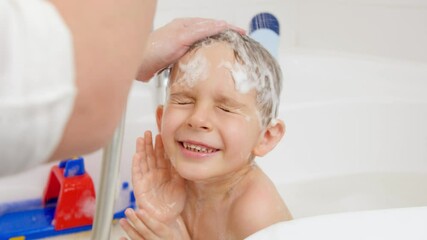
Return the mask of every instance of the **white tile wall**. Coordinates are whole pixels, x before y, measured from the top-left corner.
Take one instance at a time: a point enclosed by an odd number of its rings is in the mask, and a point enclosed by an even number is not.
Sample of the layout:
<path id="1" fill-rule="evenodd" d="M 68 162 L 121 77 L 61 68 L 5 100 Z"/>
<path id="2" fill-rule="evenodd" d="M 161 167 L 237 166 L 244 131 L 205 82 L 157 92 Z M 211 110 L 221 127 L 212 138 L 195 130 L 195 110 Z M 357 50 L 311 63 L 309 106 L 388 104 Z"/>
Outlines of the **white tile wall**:
<path id="1" fill-rule="evenodd" d="M 408 4 L 395 0 L 385 4 L 385 1 L 371 1 L 374 3 L 367 3 L 367 1 L 352 1 L 348 0 L 344 1 L 324 1 L 305 0 L 299 1 L 298 8 L 296 29 L 298 33 L 295 45 L 300 47 L 315 48 L 343 51 L 412 60 L 427 61 L 427 6 L 425 5 Z"/>
<path id="2" fill-rule="evenodd" d="M 203 0 L 159 0 L 155 20 L 155 27 L 161 26 L 178 17 L 201 17 L 223 19 L 238 26 L 248 29 L 249 22 L 255 14 L 265 11 L 273 13 L 279 20 L 281 26 L 282 50 L 301 48 L 312 50 L 327 50 L 360 54 L 365 54 L 383 57 L 397 58 L 406 60 L 427 62 L 427 0 L 233 0 L 213 0 L 209 1 Z"/>

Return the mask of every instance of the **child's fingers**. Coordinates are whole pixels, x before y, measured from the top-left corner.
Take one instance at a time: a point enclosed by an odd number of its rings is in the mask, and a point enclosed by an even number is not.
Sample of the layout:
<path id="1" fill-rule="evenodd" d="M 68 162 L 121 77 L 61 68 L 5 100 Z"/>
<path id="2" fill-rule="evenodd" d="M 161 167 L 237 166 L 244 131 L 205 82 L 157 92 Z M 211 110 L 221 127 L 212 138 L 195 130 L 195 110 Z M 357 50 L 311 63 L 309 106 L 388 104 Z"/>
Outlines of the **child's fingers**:
<path id="1" fill-rule="evenodd" d="M 145 142 L 143 138 L 139 137 L 136 141 L 136 152 L 133 157 L 132 162 L 132 178 L 138 180 L 142 179 L 144 172 L 145 174 L 148 170 L 147 163 L 146 163 Z"/>
<path id="2" fill-rule="evenodd" d="M 136 145 L 137 147 L 136 152 L 134 155 L 132 163 L 132 169 L 133 169 L 132 173 L 136 173 L 140 172 L 145 173 L 148 171 L 147 160 L 145 148 L 145 142 L 144 138 L 139 137 L 138 139 L 137 137 Z"/>
<path id="3" fill-rule="evenodd" d="M 144 135 L 145 143 L 145 147 L 147 158 L 148 168 L 151 169 L 155 169 L 156 167 L 156 161 L 154 153 L 152 138 L 152 134 L 151 131 L 146 131 Z"/>
<path id="4" fill-rule="evenodd" d="M 127 210 L 126 208 L 125 214 L 128 219 L 132 224 L 134 229 L 140 235 L 144 237 L 144 239 L 150 240 L 159 239 L 161 239 L 149 228 L 148 228 L 143 220 L 145 220 L 138 217 L 133 209 L 128 208 Z"/>
<path id="5" fill-rule="evenodd" d="M 138 233 L 135 229 L 125 218 L 119 220 L 120 225 L 122 228 L 126 233 L 131 240 L 145 240 L 142 236 L 138 234 Z M 127 240 L 127 238 L 123 237 L 119 238 L 122 240 Z"/>
<path id="6" fill-rule="evenodd" d="M 142 221 L 147 228 L 161 239 L 171 239 L 171 233 L 168 227 L 163 223 L 152 217 L 144 211 L 138 210 L 135 212 L 137 217 Z"/>
<path id="7" fill-rule="evenodd" d="M 143 178 L 145 173 L 148 172 L 148 169 L 146 161 L 143 160 L 141 156 L 143 154 L 139 153 L 135 153 L 132 160 L 132 179 L 134 179 L 138 181 L 142 179 Z"/>
<path id="8" fill-rule="evenodd" d="M 145 148 L 145 143 L 144 138 L 140 137 L 138 137 L 136 141 L 136 152 L 140 152 L 144 150 Z"/>
<path id="9" fill-rule="evenodd" d="M 159 133 L 156 137 L 155 144 L 155 152 L 157 160 L 157 167 L 160 168 L 167 169 L 171 166 L 170 165 L 169 159 L 165 158 L 165 152 L 164 147 L 161 136 Z"/>

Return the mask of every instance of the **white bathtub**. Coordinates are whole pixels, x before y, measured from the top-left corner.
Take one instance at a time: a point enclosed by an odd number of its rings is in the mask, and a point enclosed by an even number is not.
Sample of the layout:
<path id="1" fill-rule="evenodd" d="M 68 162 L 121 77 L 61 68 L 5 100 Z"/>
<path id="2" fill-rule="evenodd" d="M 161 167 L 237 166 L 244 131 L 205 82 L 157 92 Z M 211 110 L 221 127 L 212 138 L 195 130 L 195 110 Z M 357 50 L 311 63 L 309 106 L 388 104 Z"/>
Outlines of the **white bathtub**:
<path id="1" fill-rule="evenodd" d="M 427 65 L 423 64 L 353 56 L 342 56 L 330 54 L 286 54 L 283 61 L 285 77 L 284 94 L 280 116 L 287 124 L 287 135 L 274 151 L 263 159 L 258 159 L 259 163 L 277 185 L 282 196 L 287 203 L 296 220 L 277 224 L 255 234 L 248 239 L 329 239 L 427 239 L 427 125 Z"/>
<path id="2" fill-rule="evenodd" d="M 272 153 L 258 162 L 275 182 L 296 218 L 337 212 L 400 207 L 427 206 L 427 127 L 427 64 L 412 63 L 362 57 L 360 56 L 317 55 L 299 54 L 286 54 L 282 62 L 285 75 L 284 92 L 280 116 L 287 123 L 287 132 L 283 140 Z"/>
<path id="3" fill-rule="evenodd" d="M 296 219 L 291 221 L 277 223 L 258 232 L 245 239 L 248 240 L 277 240 L 281 239 L 302 240 L 310 240 L 314 239 L 327 240 L 400 240 L 404 239 L 417 240 L 423 240 L 427 239 L 426 219 L 427 213 L 427 207 L 415 207 L 411 208 L 398 208 L 377 210 L 365 211 L 360 211 L 323 215 Z"/>
<path id="4" fill-rule="evenodd" d="M 322 216 L 329 216 L 334 213 L 350 214 L 364 210 L 375 210 L 375 220 L 388 217 L 377 209 L 394 209 L 401 208 L 422 209 L 415 212 L 427 219 L 427 211 L 421 206 L 427 206 L 427 99 L 427 64 L 326 53 L 285 52 L 280 60 L 284 74 L 284 87 L 280 116 L 287 125 L 287 132 L 281 143 L 266 157 L 257 159 L 258 163 L 274 181 L 294 216 L 303 226 L 311 227 L 303 221 L 308 217 L 318 216 L 316 221 L 322 221 Z M 147 128 L 156 131 L 154 112 L 156 99 L 154 82 L 149 84 L 135 83 L 129 99 L 121 168 L 121 181 L 128 181 L 130 177 L 130 163 L 136 137 L 142 135 Z M 46 165 L 17 175 L 0 179 L 0 203 L 40 197 L 51 165 Z M 86 167 L 97 187 L 100 167 L 101 151 L 86 156 Z M 116 225 L 113 229 L 113 240 L 122 233 Z M 331 218 L 325 217 L 323 221 L 331 222 Z M 288 223 L 282 227 L 287 230 Z M 337 224 L 342 221 L 332 221 Z"/>

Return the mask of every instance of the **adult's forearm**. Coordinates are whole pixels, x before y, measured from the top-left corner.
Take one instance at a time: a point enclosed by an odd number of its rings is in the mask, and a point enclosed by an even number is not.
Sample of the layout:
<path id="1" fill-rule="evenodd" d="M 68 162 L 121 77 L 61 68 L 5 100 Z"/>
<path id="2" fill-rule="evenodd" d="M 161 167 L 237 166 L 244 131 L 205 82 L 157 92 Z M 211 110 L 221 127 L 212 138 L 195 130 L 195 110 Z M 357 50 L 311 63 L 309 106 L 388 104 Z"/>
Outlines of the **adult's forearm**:
<path id="1" fill-rule="evenodd" d="M 51 0 L 58 10 L 71 31 L 73 38 L 76 83 L 78 91 L 71 116 L 67 124 L 61 142 L 50 159 L 60 159 L 93 151 L 105 145 L 110 139 L 123 111 L 132 81 L 135 77 L 140 64 L 146 39 L 151 29 L 155 5 L 155 1 L 133 0 L 116 1 L 106 0 L 77 0 L 73 1 L 63 0 Z"/>

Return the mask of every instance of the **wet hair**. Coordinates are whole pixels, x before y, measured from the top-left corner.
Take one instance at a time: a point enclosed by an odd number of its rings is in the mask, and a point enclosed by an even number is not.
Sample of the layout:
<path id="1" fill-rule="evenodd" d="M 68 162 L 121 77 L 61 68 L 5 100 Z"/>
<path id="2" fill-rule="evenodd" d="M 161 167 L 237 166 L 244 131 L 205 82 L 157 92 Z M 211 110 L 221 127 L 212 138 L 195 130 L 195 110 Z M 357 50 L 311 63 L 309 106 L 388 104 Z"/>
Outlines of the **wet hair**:
<path id="1" fill-rule="evenodd" d="M 233 50 L 235 58 L 239 66 L 237 66 L 229 67 L 235 81 L 236 89 L 242 91 L 242 85 L 244 89 L 247 85 L 256 90 L 256 102 L 262 127 L 266 127 L 270 124 L 272 120 L 277 118 L 281 92 L 282 88 L 282 74 L 280 66 L 275 58 L 259 43 L 245 35 L 242 35 L 232 30 L 227 30 L 218 34 L 200 40 L 191 46 L 188 52 L 194 52 L 203 47 L 216 43 L 221 42 L 225 43 Z M 244 73 L 244 81 L 238 79 L 242 72 Z M 235 74 L 236 67 L 238 68 L 239 74 Z"/>

